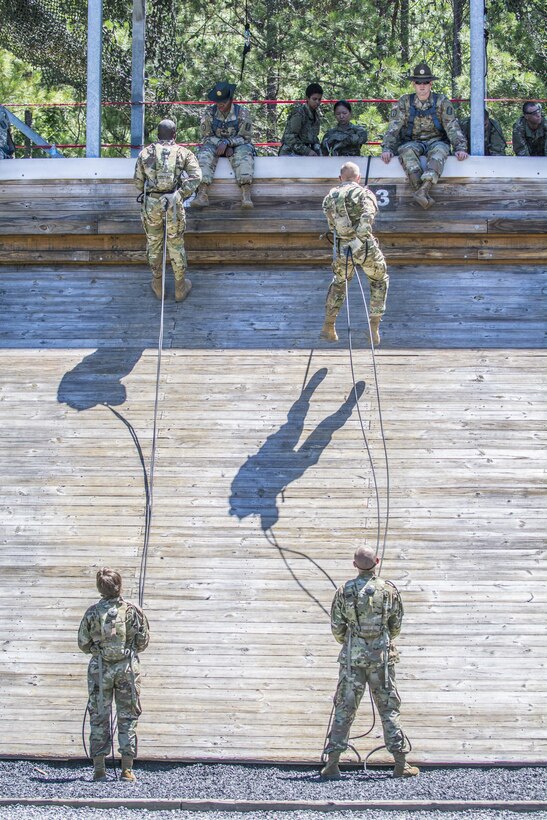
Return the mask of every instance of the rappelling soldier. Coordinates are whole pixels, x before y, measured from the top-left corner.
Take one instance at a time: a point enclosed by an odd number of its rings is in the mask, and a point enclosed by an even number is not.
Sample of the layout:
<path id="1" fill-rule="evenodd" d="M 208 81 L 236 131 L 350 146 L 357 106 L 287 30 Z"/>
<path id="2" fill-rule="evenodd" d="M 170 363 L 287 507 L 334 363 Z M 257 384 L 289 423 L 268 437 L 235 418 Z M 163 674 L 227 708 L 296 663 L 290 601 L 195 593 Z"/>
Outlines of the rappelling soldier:
<path id="1" fill-rule="evenodd" d="M 126 601 L 121 597 L 122 579 L 118 572 L 105 567 L 97 571 L 96 582 L 102 600 L 88 608 L 80 624 L 78 635 L 78 644 L 81 651 L 92 655 L 88 669 L 88 680 L 91 754 L 94 765 L 93 780 L 106 781 L 105 757 L 110 753 L 112 745 L 110 712 L 113 696 L 115 700 L 118 726 L 119 751 L 122 757 L 122 780 L 134 783 L 133 761 L 136 755 L 136 731 L 138 719 L 142 711 L 140 701 L 140 677 L 138 652 L 145 651 L 149 642 L 149 627 L 147 619 L 142 610 L 134 604 Z"/>
<path id="2" fill-rule="evenodd" d="M 414 193 L 413 198 L 426 210 L 434 203 L 430 190 L 438 181 L 452 145 L 457 160 L 464 160 L 469 157 L 467 142 L 456 117 L 452 103 L 445 95 L 432 92 L 432 82 L 438 78 L 434 76 L 426 63 L 421 63 L 415 67 L 413 74 L 407 78 L 414 83 L 415 93 L 403 95 L 393 109 L 389 126 L 383 140 L 381 159 L 387 164 L 397 152 Z M 426 171 L 422 172 L 420 156 L 426 156 Z"/>
<path id="3" fill-rule="evenodd" d="M 233 102 L 236 85 L 225 82 L 216 84 L 206 95 L 214 104 L 206 107 L 201 117 L 201 136 L 203 143 L 198 152 L 198 159 L 202 170 L 203 178 L 196 197 L 192 203 L 192 207 L 204 207 L 209 204 L 208 189 L 213 180 L 215 170 L 219 157 L 226 157 L 233 168 L 236 180 L 241 189 L 241 207 L 249 209 L 254 207 L 251 197 L 251 185 L 253 180 L 255 151 L 252 141 L 252 123 L 249 111 L 241 105 Z"/>
<path id="4" fill-rule="evenodd" d="M 378 210 L 376 197 L 369 188 L 360 184 L 360 169 L 354 162 L 346 162 L 340 169 L 340 184 L 333 188 L 324 199 L 322 207 L 334 237 L 334 252 L 332 266 L 334 277 L 327 293 L 325 320 L 320 336 L 329 341 L 338 341 L 334 323 L 344 302 L 346 290 L 346 280 L 351 281 L 355 272 L 355 264 L 362 267 L 369 281 L 370 291 L 370 329 L 374 345 L 380 344 L 379 324 L 385 311 L 389 280 L 385 258 L 372 231 L 373 222 Z"/>
<path id="5" fill-rule="evenodd" d="M 516 156 L 538 156 L 543 157 L 547 156 L 547 125 L 545 117 L 542 113 L 542 106 L 538 103 L 529 101 L 524 103 L 522 116 L 513 124 L 513 149 Z"/>
<path id="6" fill-rule="evenodd" d="M 316 82 L 308 84 L 305 93 L 306 103 L 295 103 L 290 110 L 282 138 L 282 144 L 279 150 L 279 156 L 320 156 L 321 152 L 319 137 L 321 118 L 321 112 L 320 107 L 324 89 Z"/>
<path id="7" fill-rule="evenodd" d="M 498 121 L 491 117 L 487 109 L 484 109 L 484 156 L 504 156 L 506 152 L 507 144 L 501 127 Z M 471 140 L 470 137 L 471 123 L 470 116 L 460 121 L 462 131 L 470 147 Z"/>
<path id="8" fill-rule="evenodd" d="M 12 136 L 10 122 L 6 108 L 0 104 L 0 160 L 13 159 L 15 154 L 15 145 Z"/>
<path id="9" fill-rule="evenodd" d="M 339 758 L 348 745 L 350 730 L 367 684 L 382 722 L 385 746 L 395 759 L 394 777 L 411 777 L 419 774 L 419 769 L 407 763 L 406 756 L 409 750 L 409 743 L 400 725 L 400 700 L 395 681 L 395 663 L 399 658 L 393 641 L 400 633 L 403 616 L 403 606 L 397 589 L 391 582 L 380 579 L 375 573 L 379 560 L 374 551 L 367 547 L 359 547 L 355 553 L 353 564 L 358 571 L 357 577 L 347 582 L 336 591 L 331 610 L 331 631 L 336 640 L 343 645 L 338 660 L 340 666 L 339 681 L 334 701 L 335 707 L 333 721 L 324 752 L 329 756 L 321 774 L 324 779 L 340 779 Z"/>
<path id="10" fill-rule="evenodd" d="M 339 100 L 334 105 L 333 111 L 337 124 L 325 133 L 321 142 L 321 155 L 340 156 L 360 156 L 361 148 L 366 142 L 368 136 L 366 128 L 356 125 L 350 121 L 352 108 L 350 103 L 344 100 Z"/>
<path id="11" fill-rule="evenodd" d="M 147 259 L 152 271 L 152 290 L 158 299 L 162 299 L 162 276 L 164 241 L 164 218 L 166 222 L 167 247 L 174 273 L 176 301 L 183 301 L 191 291 L 192 283 L 186 276 L 187 262 L 184 244 L 184 234 L 186 223 L 184 200 L 192 194 L 200 183 L 202 176 L 197 159 L 189 149 L 175 144 L 176 126 L 172 120 L 163 119 L 158 126 L 158 141 L 143 149 L 137 159 L 134 178 L 138 189 L 142 194 L 141 218 L 147 239 Z"/>

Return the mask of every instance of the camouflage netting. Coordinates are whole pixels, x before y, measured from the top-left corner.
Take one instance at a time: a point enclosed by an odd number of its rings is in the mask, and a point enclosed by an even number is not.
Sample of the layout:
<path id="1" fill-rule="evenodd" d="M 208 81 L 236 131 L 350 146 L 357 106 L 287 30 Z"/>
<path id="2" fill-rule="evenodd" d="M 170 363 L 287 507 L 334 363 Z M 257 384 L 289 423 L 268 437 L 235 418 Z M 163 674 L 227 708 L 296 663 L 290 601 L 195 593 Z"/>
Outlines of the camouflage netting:
<path id="1" fill-rule="evenodd" d="M 87 3 L 83 0 L 0 0 L 0 45 L 21 59 L 41 69 L 44 81 L 48 86 L 69 85 L 84 99 L 86 94 L 87 27 Z M 131 49 L 130 40 L 132 9 L 131 0 L 103 0 L 104 37 L 103 42 L 103 100 L 130 100 L 131 78 Z M 175 0 L 155 0 L 149 6 L 146 31 L 147 68 L 155 73 L 173 77 L 179 74 L 182 55 L 177 50 L 175 40 Z M 168 90 L 163 83 L 154 87 L 158 97 Z M 155 61 L 161 41 L 161 72 Z"/>

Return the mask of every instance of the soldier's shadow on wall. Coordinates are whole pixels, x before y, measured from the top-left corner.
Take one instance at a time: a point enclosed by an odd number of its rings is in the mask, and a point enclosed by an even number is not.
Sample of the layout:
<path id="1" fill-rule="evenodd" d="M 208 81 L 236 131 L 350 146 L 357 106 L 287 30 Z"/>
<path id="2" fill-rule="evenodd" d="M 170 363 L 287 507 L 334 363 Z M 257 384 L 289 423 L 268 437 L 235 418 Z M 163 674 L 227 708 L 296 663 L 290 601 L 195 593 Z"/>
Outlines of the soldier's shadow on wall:
<path id="1" fill-rule="evenodd" d="M 143 347 L 136 348 L 101 348 L 86 357 L 63 376 L 58 388 L 57 398 L 60 403 L 65 403 L 72 408 L 82 412 L 98 405 L 106 404 L 114 406 L 122 405 L 127 399 L 126 390 L 121 380 L 132 371 L 143 352 Z"/>
<path id="2" fill-rule="evenodd" d="M 351 386 L 348 397 L 335 412 L 326 417 L 310 434 L 298 449 L 296 448 L 302 432 L 313 394 L 328 374 L 327 368 L 321 368 L 313 374 L 288 412 L 286 421 L 276 432 L 269 436 L 256 454 L 249 456 L 236 475 L 231 485 L 230 507 L 229 514 L 237 517 L 241 520 L 250 515 L 259 515 L 262 531 L 270 530 L 279 520 L 278 498 L 282 496 L 288 485 L 297 480 L 311 467 L 315 466 L 330 443 L 335 432 L 347 422 L 356 404 L 355 392 Z M 365 388 L 364 382 L 358 382 L 356 386 L 357 397 L 361 396 Z"/>

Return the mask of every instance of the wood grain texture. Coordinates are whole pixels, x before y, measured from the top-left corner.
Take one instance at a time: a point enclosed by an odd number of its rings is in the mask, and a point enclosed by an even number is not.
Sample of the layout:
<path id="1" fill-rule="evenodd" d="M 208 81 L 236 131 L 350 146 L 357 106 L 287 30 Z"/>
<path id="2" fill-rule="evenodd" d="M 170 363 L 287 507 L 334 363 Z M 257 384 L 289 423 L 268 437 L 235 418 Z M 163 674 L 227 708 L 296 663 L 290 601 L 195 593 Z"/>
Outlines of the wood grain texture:
<path id="1" fill-rule="evenodd" d="M 142 655 L 144 712 L 140 722 L 140 755 L 152 759 L 318 761 L 337 679 L 337 647 L 330 635 L 328 612 L 334 586 L 352 575 L 351 555 L 363 539 L 375 544 L 377 522 L 373 475 L 354 406 L 345 320 L 339 320 L 340 344 L 318 342 L 329 269 L 231 268 L 192 271 L 194 292 L 182 306 L 167 301 L 153 523 L 145 599 L 153 633 L 149 650 Z M 390 524 L 383 574 L 399 585 L 406 606 L 398 678 L 404 727 L 411 738 L 416 761 L 547 761 L 545 480 L 546 382 L 541 299 L 546 272 L 534 267 L 446 269 L 402 266 L 393 277 L 377 364 L 390 469 Z M 146 454 L 150 451 L 158 309 L 143 268 L 7 268 L 1 285 L 0 444 L 4 455 L 0 550 L 0 637 L 1 665 L 0 754 L 80 756 L 80 728 L 86 697 L 86 658 L 76 650 L 76 631 L 84 609 L 94 600 L 95 569 L 109 563 L 123 573 L 127 598 L 135 598 L 142 545 L 144 499 L 140 461 L 127 429 L 105 404 L 109 403 L 133 425 Z M 350 294 L 356 376 L 366 384 L 360 405 L 385 515 L 386 478 L 372 365 L 355 287 Z M 363 754 L 381 743 L 378 727 L 358 747 Z M 371 714 L 364 702 L 354 733 L 368 729 Z"/>

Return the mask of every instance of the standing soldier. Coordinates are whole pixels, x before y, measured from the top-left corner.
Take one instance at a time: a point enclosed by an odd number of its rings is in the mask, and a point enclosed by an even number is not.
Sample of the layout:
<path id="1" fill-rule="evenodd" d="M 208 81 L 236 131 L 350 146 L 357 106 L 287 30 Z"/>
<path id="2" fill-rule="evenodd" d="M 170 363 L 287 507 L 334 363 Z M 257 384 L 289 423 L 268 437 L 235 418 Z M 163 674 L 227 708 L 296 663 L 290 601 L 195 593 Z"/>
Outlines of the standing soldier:
<path id="1" fill-rule="evenodd" d="M 198 158 L 203 174 L 203 181 L 192 204 L 193 207 L 204 207 L 209 204 L 208 189 L 212 182 L 219 157 L 225 157 L 229 159 L 242 195 L 241 207 L 249 209 L 254 207 L 251 197 L 251 188 L 254 170 L 254 148 L 252 144 L 252 121 L 247 108 L 232 102 L 236 86 L 225 82 L 216 84 L 208 93 L 208 99 L 215 103 L 211 106 L 207 106 L 201 118 L 201 134 L 203 143 L 198 153 Z"/>
<path id="2" fill-rule="evenodd" d="M 504 156 L 506 152 L 507 144 L 501 127 L 497 120 L 491 118 L 487 109 L 484 109 L 484 148 L 485 156 Z M 461 125 L 462 131 L 470 147 L 470 117 L 461 120 Z"/>
<path id="3" fill-rule="evenodd" d="M 325 320 L 320 336 L 330 341 L 338 341 L 335 322 L 345 298 L 345 281 L 353 278 L 356 263 L 362 267 L 369 281 L 370 291 L 370 327 L 374 345 L 380 344 L 379 325 L 385 310 L 389 279 L 385 258 L 371 229 L 378 209 L 376 197 L 371 190 L 360 185 L 360 170 L 354 162 L 347 162 L 340 169 L 340 184 L 332 189 L 325 198 L 322 207 L 327 218 L 330 230 L 334 232 L 334 256 L 332 266 L 334 276 L 327 295 Z"/>
<path id="4" fill-rule="evenodd" d="M 94 765 L 94 780 L 102 781 L 106 780 L 105 758 L 110 752 L 112 745 L 110 714 L 113 696 L 115 700 L 118 724 L 119 751 L 122 756 L 122 779 L 133 783 L 137 780 L 132 769 L 136 751 L 136 731 L 138 719 L 142 711 L 140 703 L 140 677 L 138 652 L 145 650 L 149 642 L 149 625 L 146 617 L 140 608 L 121 597 L 122 579 L 118 572 L 105 567 L 97 572 L 96 583 L 102 600 L 88 608 L 80 624 L 78 635 L 78 644 L 81 651 L 92 655 L 88 669 L 89 712 L 91 728 L 90 735 L 91 753 Z"/>
<path id="5" fill-rule="evenodd" d="M 431 92 L 432 81 L 439 78 L 432 75 L 429 67 L 425 62 L 415 66 L 414 73 L 408 77 L 414 82 L 415 94 L 404 94 L 393 109 L 389 126 L 383 140 L 381 159 L 387 164 L 397 151 L 414 193 L 414 198 L 425 210 L 435 203 L 429 192 L 432 186 L 437 183 L 452 145 L 457 160 L 464 160 L 468 157 L 466 140 L 462 132 L 450 100 L 444 95 Z M 426 169 L 423 174 L 419 158 L 424 155 L 427 159 Z"/>
<path id="6" fill-rule="evenodd" d="M 392 641 L 399 635 L 403 616 L 403 606 L 398 592 L 394 585 L 377 577 L 374 571 L 379 561 L 374 551 L 366 547 L 359 547 L 355 553 L 353 565 L 360 572 L 356 578 L 348 581 L 337 590 L 331 607 L 331 631 L 336 640 L 343 645 L 338 660 L 340 666 L 339 681 L 336 693 L 334 718 L 325 751 L 328 755 L 327 763 L 320 773 L 324 779 L 340 779 L 340 772 L 338 764 L 341 753 L 347 749 L 350 730 L 363 695 L 368 684 L 382 722 L 385 746 L 395 759 L 394 777 L 408 777 L 418 775 L 420 770 L 406 762 L 409 745 L 400 723 L 400 698 L 396 688 L 394 663 L 398 661 L 398 653 Z"/>
<path id="7" fill-rule="evenodd" d="M 334 106 L 334 115 L 337 121 L 337 125 L 326 132 L 321 143 L 321 151 L 322 155 L 343 156 L 359 156 L 362 145 L 366 143 L 368 134 L 366 128 L 354 124 L 350 122 L 352 108 L 350 103 L 344 100 L 338 100 Z"/>
<path id="8" fill-rule="evenodd" d="M 158 126 L 158 141 L 143 149 L 137 160 L 134 178 L 137 188 L 142 194 L 141 216 L 147 239 L 147 258 L 152 271 L 151 288 L 158 299 L 162 299 L 162 278 L 165 220 L 167 233 L 167 247 L 175 277 L 175 298 L 177 302 L 183 301 L 191 291 L 191 281 L 185 277 L 187 262 L 184 244 L 184 233 L 187 224 L 183 200 L 194 192 L 201 180 L 201 173 L 197 159 L 191 151 L 175 143 L 176 125 L 172 120 L 163 119 Z"/>
<path id="9" fill-rule="evenodd" d="M 296 155 L 307 156 L 320 156 L 321 150 L 319 140 L 319 136 L 321 117 L 320 106 L 323 93 L 322 87 L 317 83 L 310 83 L 306 89 L 306 103 L 296 103 L 291 107 L 282 138 L 282 144 L 279 150 L 279 156 L 292 156 Z"/>
<path id="10" fill-rule="evenodd" d="M 523 115 L 513 124 L 513 149 L 516 156 L 547 156 L 547 127 L 545 118 L 542 114 L 542 109 L 540 103 L 526 102 L 523 106 Z"/>
<path id="11" fill-rule="evenodd" d="M 0 104 L 0 160 L 13 159 L 15 152 L 15 146 L 12 138 L 11 131 L 10 122 L 6 108 Z"/>

